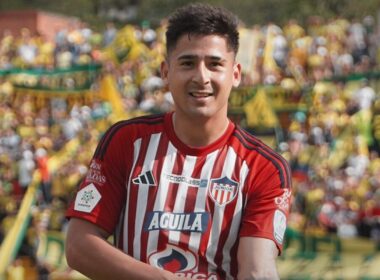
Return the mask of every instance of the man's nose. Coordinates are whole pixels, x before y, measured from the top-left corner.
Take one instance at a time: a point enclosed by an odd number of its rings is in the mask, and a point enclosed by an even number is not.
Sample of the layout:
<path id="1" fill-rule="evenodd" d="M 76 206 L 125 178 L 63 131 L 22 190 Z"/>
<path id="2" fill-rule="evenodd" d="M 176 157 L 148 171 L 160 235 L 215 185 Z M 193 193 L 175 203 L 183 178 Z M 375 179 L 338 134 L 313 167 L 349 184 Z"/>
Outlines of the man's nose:
<path id="1" fill-rule="evenodd" d="M 199 63 L 198 67 L 196 67 L 195 72 L 193 77 L 193 81 L 197 83 L 202 85 L 207 84 L 210 82 L 210 72 L 205 63 Z"/>

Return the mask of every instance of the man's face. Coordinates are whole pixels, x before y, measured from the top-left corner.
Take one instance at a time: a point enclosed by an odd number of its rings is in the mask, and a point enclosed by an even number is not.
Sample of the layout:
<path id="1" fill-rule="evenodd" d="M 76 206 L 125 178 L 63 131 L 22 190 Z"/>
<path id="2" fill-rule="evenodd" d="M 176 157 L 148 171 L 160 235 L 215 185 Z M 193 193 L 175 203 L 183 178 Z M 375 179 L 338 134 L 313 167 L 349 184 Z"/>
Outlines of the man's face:
<path id="1" fill-rule="evenodd" d="M 228 49 L 226 39 L 220 36 L 214 35 L 183 35 L 177 42 L 176 46 L 168 55 L 167 61 L 163 62 L 161 66 L 162 77 L 168 85 L 173 97 L 176 108 L 176 117 L 195 118 L 211 118 L 225 117 L 227 114 L 228 98 L 232 87 L 236 87 L 240 84 L 241 70 L 240 64 L 235 63 L 235 57 L 233 51 Z"/>

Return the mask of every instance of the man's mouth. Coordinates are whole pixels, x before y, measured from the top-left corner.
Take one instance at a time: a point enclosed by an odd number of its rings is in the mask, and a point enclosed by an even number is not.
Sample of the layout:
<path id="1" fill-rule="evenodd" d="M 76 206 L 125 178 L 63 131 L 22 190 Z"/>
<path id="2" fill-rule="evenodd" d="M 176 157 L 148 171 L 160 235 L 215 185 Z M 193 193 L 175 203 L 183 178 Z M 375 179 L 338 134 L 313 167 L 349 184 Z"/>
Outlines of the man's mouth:
<path id="1" fill-rule="evenodd" d="M 203 92 L 197 91 L 194 91 L 190 92 L 190 95 L 197 98 L 205 98 L 213 95 L 213 93 L 211 92 Z"/>

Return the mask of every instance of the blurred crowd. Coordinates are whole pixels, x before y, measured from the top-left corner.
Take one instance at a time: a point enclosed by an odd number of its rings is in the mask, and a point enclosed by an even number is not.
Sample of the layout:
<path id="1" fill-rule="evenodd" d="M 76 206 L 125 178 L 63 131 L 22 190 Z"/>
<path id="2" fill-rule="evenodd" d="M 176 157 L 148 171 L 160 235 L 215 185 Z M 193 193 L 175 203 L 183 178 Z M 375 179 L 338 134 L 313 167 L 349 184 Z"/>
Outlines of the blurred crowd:
<path id="1" fill-rule="evenodd" d="M 255 83 L 274 84 L 280 84 L 285 77 L 293 77 L 300 86 L 312 85 L 317 81 L 338 76 L 345 76 L 355 73 L 364 73 L 374 70 L 378 65 L 378 59 L 379 35 L 376 21 L 371 15 L 360 21 L 356 19 L 350 21 L 341 17 L 325 20 L 317 16 L 313 16 L 308 19 L 303 27 L 296 20 L 290 19 L 282 28 L 272 22 L 263 27 L 259 26 L 253 27 L 253 31 L 258 39 L 257 58 L 254 64 L 255 74 L 252 79 Z"/>
<path id="2" fill-rule="evenodd" d="M 374 132 L 376 115 L 380 112 L 380 104 L 376 77 L 370 74 L 379 70 L 380 48 L 380 31 L 374 17 L 368 16 L 360 20 L 350 20 L 339 18 L 325 20 L 319 17 L 311 17 L 303 26 L 293 19 L 281 27 L 271 22 L 264 26 L 245 27 L 254 42 L 249 67 L 244 69 L 243 87 L 256 87 L 270 85 L 296 92 L 308 101 L 308 110 L 292 112 L 290 125 L 284 128 L 284 138 L 276 147 L 290 163 L 293 174 L 293 210 L 289 221 L 292 228 L 312 234 L 316 232 L 335 233 L 342 238 L 365 236 L 380 244 L 380 167 L 379 146 Z M 22 200 L 32 180 L 33 172 L 39 169 L 41 176 L 41 185 L 38 192 L 36 205 L 32 210 L 32 221 L 20 253 L 32 255 L 36 237 L 39 233 L 50 230 L 65 232 L 64 211 L 76 187 L 87 170 L 87 165 L 104 130 L 115 120 L 112 105 L 109 100 L 96 96 L 86 103 L 69 104 L 64 97 L 52 97 L 42 106 L 36 102 L 37 97 L 31 94 L 18 94 L 10 79 L 1 73 L 13 69 L 68 69 L 73 66 L 99 63 L 103 65 L 102 72 L 93 88 L 99 88 L 102 75 L 111 74 L 115 79 L 123 110 L 133 115 L 167 111 L 172 109 L 172 100 L 160 77 L 159 66 L 165 55 L 163 33 L 165 22 L 160 26 L 152 29 L 146 21 L 140 26 L 129 25 L 117 29 L 114 24 L 108 23 L 102 32 L 96 32 L 84 23 L 75 23 L 71 28 L 57 32 L 54 42 L 23 28 L 18 35 L 5 31 L 0 38 L 0 243 L 11 226 Z M 75 155 L 56 169 L 49 168 L 49 160 L 65 149 L 67 143 L 73 140 L 78 141 L 78 145 L 64 152 Z M 353 75 L 362 75 L 360 80 L 352 81 L 348 78 Z M 247 51 L 242 44 L 241 51 Z"/>

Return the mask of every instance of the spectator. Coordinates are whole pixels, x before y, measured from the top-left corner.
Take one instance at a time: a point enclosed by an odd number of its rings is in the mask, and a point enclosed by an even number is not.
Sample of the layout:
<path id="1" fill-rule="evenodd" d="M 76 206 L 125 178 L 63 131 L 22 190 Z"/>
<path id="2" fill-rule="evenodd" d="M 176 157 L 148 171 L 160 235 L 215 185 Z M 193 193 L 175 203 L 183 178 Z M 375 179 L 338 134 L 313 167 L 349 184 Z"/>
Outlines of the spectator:
<path id="1" fill-rule="evenodd" d="M 23 153 L 22 157 L 23 158 L 18 161 L 18 182 L 21 188 L 23 193 L 25 193 L 27 188 L 30 184 L 32 182 L 33 174 L 36 165 L 35 164 L 33 157 L 33 152 L 29 150 L 25 150 Z"/>
<path id="2" fill-rule="evenodd" d="M 105 47 L 112 43 L 116 36 L 117 30 L 113 22 L 107 22 L 105 30 L 103 33 L 103 46 Z"/>
<path id="3" fill-rule="evenodd" d="M 52 201 L 51 188 L 51 175 L 49 170 L 48 161 L 47 151 L 43 148 L 38 148 L 35 153 L 37 168 L 40 173 L 41 177 L 41 185 L 40 183 L 42 194 L 42 202 L 41 200 L 42 205 L 48 206 Z"/>
<path id="4" fill-rule="evenodd" d="M 367 110 L 371 109 L 374 99 L 375 101 L 376 94 L 373 88 L 369 85 L 369 81 L 366 79 L 362 79 L 360 88 L 355 92 L 353 98 L 356 103 L 357 103 L 360 110 Z"/>

